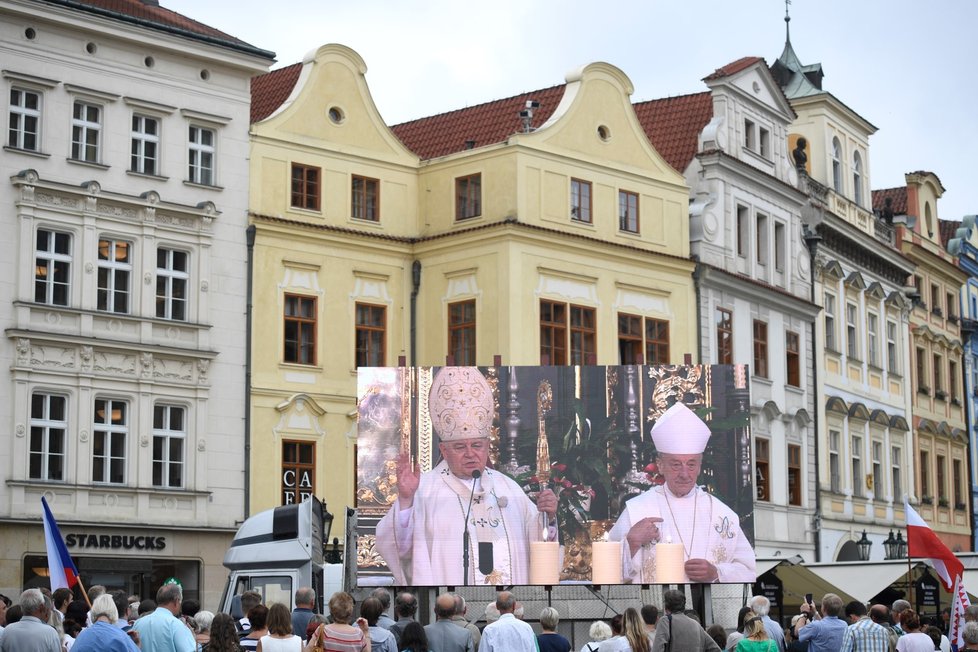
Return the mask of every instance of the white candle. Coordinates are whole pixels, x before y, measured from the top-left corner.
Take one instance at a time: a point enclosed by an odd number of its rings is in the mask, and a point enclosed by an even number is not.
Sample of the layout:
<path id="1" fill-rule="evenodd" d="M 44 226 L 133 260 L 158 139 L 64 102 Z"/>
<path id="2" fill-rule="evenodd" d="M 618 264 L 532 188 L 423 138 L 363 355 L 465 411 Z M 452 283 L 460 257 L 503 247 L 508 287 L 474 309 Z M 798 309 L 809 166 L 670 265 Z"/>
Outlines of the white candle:
<path id="1" fill-rule="evenodd" d="M 558 542 L 540 541 L 531 541 L 530 546 L 530 585 L 554 585 L 559 583 L 559 546 Z"/>
<path id="2" fill-rule="evenodd" d="M 597 584 L 622 584 L 622 562 L 621 541 L 594 541 L 592 545 L 592 583 Z"/>
<path id="3" fill-rule="evenodd" d="M 680 543 L 658 542 L 655 547 L 656 563 L 656 584 L 683 584 L 688 583 L 684 567 L 685 559 L 684 546 Z"/>

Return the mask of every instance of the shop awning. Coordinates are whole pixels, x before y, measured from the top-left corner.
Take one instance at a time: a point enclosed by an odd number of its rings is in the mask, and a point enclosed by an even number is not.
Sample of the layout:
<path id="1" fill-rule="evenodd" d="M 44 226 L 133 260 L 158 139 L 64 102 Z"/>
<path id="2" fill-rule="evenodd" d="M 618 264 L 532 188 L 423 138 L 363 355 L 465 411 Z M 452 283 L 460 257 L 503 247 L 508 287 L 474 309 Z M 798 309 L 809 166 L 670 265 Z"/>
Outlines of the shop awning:
<path id="1" fill-rule="evenodd" d="M 858 601 L 867 602 L 897 580 L 905 576 L 909 569 L 906 560 L 893 560 L 891 561 L 861 562 L 839 562 L 819 564 L 808 564 L 807 568 L 829 585 L 837 588 L 836 592 L 846 600 L 845 594 Z M 920 562 L 913 562 L 914 567 L 923 564 Z"/>

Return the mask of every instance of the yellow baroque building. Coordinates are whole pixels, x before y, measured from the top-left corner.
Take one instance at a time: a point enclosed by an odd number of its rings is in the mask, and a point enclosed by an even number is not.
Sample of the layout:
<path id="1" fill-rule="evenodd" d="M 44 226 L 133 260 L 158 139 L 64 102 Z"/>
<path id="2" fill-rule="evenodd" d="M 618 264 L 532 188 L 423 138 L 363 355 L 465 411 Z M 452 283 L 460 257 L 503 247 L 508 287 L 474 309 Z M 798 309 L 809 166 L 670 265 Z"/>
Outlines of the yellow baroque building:
<path id="1" fill-rule="evenodd" d="M 651 145 L 631 105 L 632 83 L 618 68 L 597 62 L 569 74 L 564 84 L 391 127 L 385 124 L 369 93 L 364 60 L 345 46 L 327 44 L 297 63 L 253 80 L 251 145 L 252 335 L 249 513 L 316 494 L 338 516 L 331 535 L 343 538 L 343 508 L 355 505 L 357 367 L 364 366 L 468 364 L 489 365 L 679 363 L 696 351 L 696 303 L 689 252 L 688 186 Z"/>

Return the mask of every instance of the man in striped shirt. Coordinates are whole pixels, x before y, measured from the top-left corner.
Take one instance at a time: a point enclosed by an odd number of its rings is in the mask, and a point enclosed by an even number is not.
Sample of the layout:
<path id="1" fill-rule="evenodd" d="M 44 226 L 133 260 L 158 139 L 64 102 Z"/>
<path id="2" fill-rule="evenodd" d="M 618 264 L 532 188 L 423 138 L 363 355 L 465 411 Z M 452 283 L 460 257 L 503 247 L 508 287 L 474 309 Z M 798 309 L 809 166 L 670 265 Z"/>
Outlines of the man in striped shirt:
<path id="1" fill-rule="evenodd" d="M 889 652 L 890 648 L 888 630 L 881 624 L 888 621 L 887 609 L 884 605 L 876 604 L 872 605 L 868 615 L 865 605 L 860 602 L 851 602 L 846 607 L 846 615 L 857 620 L 847 628 L 843 636 L 840 652 Z"/>

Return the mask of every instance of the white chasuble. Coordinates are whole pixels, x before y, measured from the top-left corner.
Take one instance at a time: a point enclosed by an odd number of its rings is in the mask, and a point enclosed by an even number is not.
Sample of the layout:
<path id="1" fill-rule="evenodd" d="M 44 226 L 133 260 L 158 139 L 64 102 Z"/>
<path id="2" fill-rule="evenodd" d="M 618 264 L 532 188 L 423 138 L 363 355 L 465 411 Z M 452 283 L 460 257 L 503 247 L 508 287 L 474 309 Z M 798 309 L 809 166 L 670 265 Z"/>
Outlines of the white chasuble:
<path id="1" fill-rule="evenodd" d="M 625 508 L 609 535 L 612 540 L 622 541 L 623 578 L 634 583 L 655 583 L 655 544 L 646 544 L 631 556 L 626 537 L 632 526 L 647 517 L 659 517 L 664 521 L 658 524 L 661 540 L 683 545 L 685 561 L 692 559 L 705 559 L 717 568 L 719 582 L 755 582 L 755 552 L 740 528 L 739 517 L 718 499 L 698 487 L 681 497 L 676 496 L 663 485 L 650 489 L 626 502 Z"/>
<path id="2" fill-rule="evenodd" d="M 377 548 L 393 573 L 397 584 L 421 586 L 440 585 L 463 585 L 463 524 L 474 481 L 458 479 L 443 460 L 432 470 L 422 474 L 413 506 L 402 510 L 396 503 L 377 525 Z M 535 505 L 515 482 L 500 472 L 487 468 L 476 484 L 472 508 L 467 524 L 469 535 L 469 555 L 468 572 L 469 584 L 488 585 L 527 584 L 529 577 L 528 570 L 529 542 L 540 540 L 542 535 L 542 521 Z"/>

